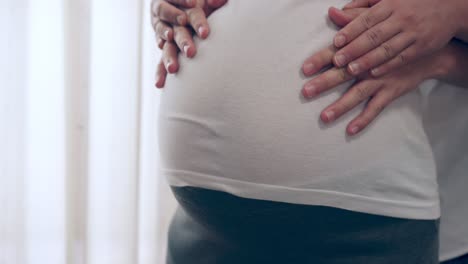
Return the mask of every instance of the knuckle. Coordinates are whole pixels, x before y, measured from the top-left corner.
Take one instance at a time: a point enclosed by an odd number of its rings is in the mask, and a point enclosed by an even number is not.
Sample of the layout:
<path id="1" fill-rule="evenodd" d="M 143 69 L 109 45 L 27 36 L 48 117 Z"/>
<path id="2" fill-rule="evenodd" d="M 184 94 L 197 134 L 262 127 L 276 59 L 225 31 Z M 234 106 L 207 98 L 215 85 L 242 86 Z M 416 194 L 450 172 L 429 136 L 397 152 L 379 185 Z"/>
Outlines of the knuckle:
<path id="1" fill-rule="evenodd" d="M 184 39 L 180 39 L 178 42 L 179 49 L 183 51 L 183 49 L 184 47 L 189 45 L 189 43 L 187 39 L 183 38 Z"/>
<path id="2" fill-rule="evenodd" d="M 391 59 L 393 56 L 393 49 L 388 43 L 384 43 L 381 45 L 385 58 L 387 59 Z"/>
<path id="3" fill-rule="evenodd" d="M 183 38 L 180 42 L 180 46 L 183 47 L 187 46 L 188 44 L 189 46 L 189 41 L 187 39 Z"/>
<path id="4" fill-rule="evenodd" d="M 367 113 L 363 115 L 361 121 L 362 119 L 362 125 L 365 126 L 366 126 L 372 121 L 373 117 L 370 113 Z"/>
<path id="5" fill-rule="evenodd" d="M 342 100 L 342 101 L 337 102 L 336 107 L 337 116 L 338 115 L 347 111 L 352 108 L 354 102 L 346 100 Z"/>
<path id="6" fill-rule="evenodd" d="M 196 8 L 195 10 L 195 8 L 191 8 L 191 9 L 186 10 L 186 14 L 187 14 L 189 18 L 193 18 L 193 17 L 195 13 Z"/>
<path id="7" fill-rule="evenodd" d="M 347 72 L 346 68 L 341 68 L 338 72 L 338 78 L 340 82 L 346 81 L 348 79 Z"/>
<path id="8" fill-rule="evenodd" d="M 314 56 L 314 60 L 321 65 L 326 65 L 330 59 L 326 52 L 321 52 L 316 56 Z"/>
<path id="9" fill-rule="evenodd" d="M 343 104 L 342 100 L 340 100 L 338 101 L 332 105 L 331 109 L 336 113 L 334 114 L 338 116 L 343 112 L 344 108 L 344 102 Z"/>
<path id="10" fill-rule="evenodd" d="M 159 19 L 155 22 L 154 27 L 154 28 L 158 36 L 162 36 L 162 34 L 163 36 L 164 26 L 160 20 Z"/>
<path id="11" fill-rule="evenodd" d="M 384 104 L 377 104 L 373 106 L 372 112 L 372 116 L 374 117 L 378 115 L 384 110 L 385 106 Z"/>
<path id="12" fill-rule="evenodd" d="M 317 78 L 317 82 L 315 82 L 322 85 L 318 85 L 324 88 L 325 90 L 325 87 L 331 87 L 335 86 L 333 84 L 337 82 L 337 76 L 331 72 L 328 73 L 324 73 L 322 77 Z"/>
<path id="13" fill-rule="evenodd" d="M 362 25 L 367 29 L 370 29 L 373 25 L 373 20 L 374 20 L 372 15 L 371 14 L 367 14 L 363 16 L 361 20 Z"/>
<path id="14" fill-rule="evenodd" d="M 362 101 L 368 98 L 369 97 L 368 92 L 368 90 L 366 86 L 360 86 L 356 87 L 357 100 Z"/>
<path id="15" fill-rule="evenodd" d="M 204 12 L 202 9 L 198 8 L 193 8 L 188 10 L 187 9 L 186 13 L 190 20 L 195 24 L 195 23 L 199 23 L 203 20 Z"/>
<path id="16" fill-rule="evenodd" d="M 381 32 L 379 30 L 371 29 L 369 29 L 366 35 L 368 39 L 373 46 L 377 46 L 380 42 L 380 36 Z"/>
<path id="17" fill-rule="evenodd" d="M 190 44 L 191 38 L 190 34 L 186 28 L 184 27 L 180 27 L 177 32 L 177 43 L 181 45 L 182 48 L 185 44 L 186 45 Z"/>
<path id="18" fill-rule="evenodd" d="M 402 53 L 401 53 L 396 57 L 398 58 L 397 61 L 399 64 L 405 64 L 407 60 L 406 55 Z"/>
<path id="19" fill-rule="evenodd" d="M 156 1 L 155 3 L 154 1 L 153 8 L 153 15 L 158 18 L 160 18 L 160 15 L 162 11 L 163 1 Z"/>
<path id="20" fill-rule="evenodd" d="M 159 20 L 157 19 L 152 19 L 151 22 L 152 27 L 156 34 L 157 33 L 158 35 L 158 29 L 159 31 L 158 27 L 159 29 L 158 23 L 159 25 Z"/>

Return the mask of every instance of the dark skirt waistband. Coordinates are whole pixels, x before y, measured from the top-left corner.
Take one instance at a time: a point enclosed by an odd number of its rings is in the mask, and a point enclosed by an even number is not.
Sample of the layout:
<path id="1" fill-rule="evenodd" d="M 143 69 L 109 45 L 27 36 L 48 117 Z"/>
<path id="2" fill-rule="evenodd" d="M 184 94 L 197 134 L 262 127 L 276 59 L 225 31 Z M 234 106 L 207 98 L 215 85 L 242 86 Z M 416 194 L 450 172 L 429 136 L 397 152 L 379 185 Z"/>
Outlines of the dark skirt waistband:
<path id="1" fill-rule="evenodd" d="M 194 187 L 178 187 L 170 186 L 180 205 L 173 218 L 169 231 L 167 257 L 167 264 L 182 264 L 197 263 L 201 264 L 256 263 L 282 263 L 373 264 L 392 264 L 397 263 L 420 264 L 438 264 L 439 234 L 439 220 L 421 220 L 394 218 L 357 212 L 331 207 L 284 203 L 239 197 L 225 192 Z"/>

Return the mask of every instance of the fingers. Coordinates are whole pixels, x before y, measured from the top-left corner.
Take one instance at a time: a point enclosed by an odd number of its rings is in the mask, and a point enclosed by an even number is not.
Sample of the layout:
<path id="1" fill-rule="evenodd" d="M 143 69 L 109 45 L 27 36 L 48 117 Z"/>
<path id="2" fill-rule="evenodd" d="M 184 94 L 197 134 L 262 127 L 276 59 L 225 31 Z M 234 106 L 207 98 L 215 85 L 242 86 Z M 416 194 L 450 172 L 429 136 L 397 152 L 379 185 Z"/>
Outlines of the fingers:
<path id="1" fill-rule="evenodd" d="M 185 56 L 191 58 L 195 55 L 196 51 L 194 41 L 193 43 L 192 35 L 188 28 L 186 27 L 185 27 L 178 26 L 174 27 L 174 39 L 180 51 L 182 51 Z"/>
<path id="2" fill-rule="evenodd" d="M 378 47 L 363 56 L 352 62 L 348 66 L 348 70 L 354 75 L 361 73 L 359 72 L 367 71 L 384 63 L 392 59 L 410 46 L 414 44 L 415 39 L 409 34 L 400 33 L 388 41 L 382 44 Z"/>
<path id="3" fill-rule="evenodd" d="M 191 8 L 195 6 L 196 4 L 196 0 L 164 0 L 175 5 L 186 8 Z"/>
<path id="4" fill-rule="evenodd" d="M 337 48 L 343 47 L 355 39 L 359 36 L 364 32 L 370 29 L 379 23 L 387 19 L 392 13 L 390 9 L 383 7 L 380 3 L 369 9 L 338 32 L 334 39 L 334 43 Z M 341 66 L 347 63 L 343 61 L 343 64 Z"/>
<path id="5" fill-rule="evenodd" d="M 164 45 L 162 52 L 162 59 L 164 63 L 164 65 L 168 73 L 173 73 L 177 72 L 179 68 L 178 57 L 178 49 L 175 43 L 171 42 L 166 42 Z"/>
<path id="6" fill-rule="evenodd" d="M 156 81 L 155 86 L 158 88 L 162 88 L 164 87 L 167 74 L 167 71 L 165 67 L 163 59 L 161 57 L 160 61 L 157 66 L 156 79 Z"/>
<path id="7" fill-rule="evenodd" d="M 322 121 L 326 123 L 332 122 L 340 117 L 361 103 L 368 100 L 371 96 L 375 94 L 381 87 L 381 83 L 377 81 L 371 81 L 365 80 L 357 83 L 350 88 L 343 96 L 328 107 L 323 111 L 320 116 Z"/>
<path id="8" fill-rule="evenodd" d="M 343 9 L 349 9 L 363 7 L 371 7 L 379 2 L 381 0 L 353 0 L 353 1 L 344 6 Z"/>
<path id="9" fill-rule="evenodd" d="M 153 25 L 156 35 L 157 38 L 159 38 L 163 39 L 167 41 L 172 41 L 173 39 L 173 35 L 174 35 L 172 27 L 170 26 L 166 23 L 158 19 L 156 19 L 156 23 L 154 24 Z"/>
<path id="10" fill-rule="evenodd" d="M 317 77 L 311 80 L 305 84 L 302 90 L 302 93 L 305 98 L 311 98 L 316 96 L 323 92 L 333 88 L 341 84 L 354 78 L 355 77 L 350 74 L 343 68 L 333 68 L 321 74 Z"/>
<path id="11" fill-rule="evenodd" d="M 188 19 L 189 23 L 193 28 L 197 34 L 200 38 L 205 39 L 208 37 L 209 33 L 209 28 L 205 13 L 203 9 L 199 8 L 194 8 L 187 10 Z"/>
<path id="12" fill-rule="evenodd" d="M 302 70 L 305 76 L 310 76 L 321 70 L 323 68 L 332 64 L 332 59 L 336 51 L 336 48 L 332 45 L 330 45 L 330 46 L 320 51 L 307 59 L 304 63 L 302 67 Z"/>
<path id="13" fill-rule="evenodd" d="M 409 62 L 414 60 L 420 56 L 420 49 L 415 45 L 411 45 L 411 46 L 407 48 L 397 55 L 392 59 L 384 64 L 373 69 L 371 71 L 372 76 L 377 77 L 384 75 L 398 68 L 408 64 Z"/>
<path id="14" fill-rule="evenodd" d="M 376 94 L 373 98 L 371 98 L 369 102 L 363 111 L 353 120 L 348 125 L 346 130 L 349 135 L 355 135 L 360 132 L 370 124 L 385 108 L 390 102 L 394 100 L 394 94 L 388 89 L 383 89 Z"/>
<path id="15" fill-rule="evenodd" d="M 153 2 L 152 7 L 152 17 L 154 17 L 158 19 L 173 25 L 185 26 L 187 22 L 187 16 L 184 11 L 163 0 Z"/>
<path id="16" fill-rule="evenodd" d="M 357 8 L 341 10 L 334 7 L 330 7 L 328 11 L 329 16 L 330 18 L 337 26 L 342 27 L 346 26 L 348 24 L 357 17 L 368 9 L 369 8 Z"/>
<path id="17" fill-rule="evenodd" d="M 157 37 L 157 40 L 158 48 L 162 50 L 166 41 L 164 39 Z"/>
<path id="18" fill-rule="evenodd" d="M 348 63 L 359 57 L 363 54 L 365 54 L 372 50 L 391 38 L 398 34 L 400 31 L 399 27 L 393 23 L 389 22 L 379 24 L 372 28 L 368 30 L 348 45 L 341 50 L 336 53 L 334 57 L 334 63 L 339 67 L 343 67 Z M 349 66 L 350 73 L 357 75 L 364 71 L 370 68 L 365 69 L 364 65 L 356 63 L 350 63 Z"/>

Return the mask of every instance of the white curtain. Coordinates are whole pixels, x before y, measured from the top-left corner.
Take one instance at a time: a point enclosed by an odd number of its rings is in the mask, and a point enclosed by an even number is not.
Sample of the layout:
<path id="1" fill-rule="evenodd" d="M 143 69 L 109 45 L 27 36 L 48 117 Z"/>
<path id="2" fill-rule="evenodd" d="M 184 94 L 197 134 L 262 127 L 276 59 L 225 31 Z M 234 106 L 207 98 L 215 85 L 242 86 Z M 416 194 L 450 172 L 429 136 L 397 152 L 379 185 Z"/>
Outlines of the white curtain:
<path id="1" fill-rule="evenodd" d="M 157 122 L 160 92 L 153 87 L 155 66 L 159 55 L 149 17 L 149 0 L 0 0 L 0 243 L 0 264 L 121 264 L 164 263 L 167 227 L 176 205 L 165 180 L 159 173 L 159 153 L 157 141 Z"/>

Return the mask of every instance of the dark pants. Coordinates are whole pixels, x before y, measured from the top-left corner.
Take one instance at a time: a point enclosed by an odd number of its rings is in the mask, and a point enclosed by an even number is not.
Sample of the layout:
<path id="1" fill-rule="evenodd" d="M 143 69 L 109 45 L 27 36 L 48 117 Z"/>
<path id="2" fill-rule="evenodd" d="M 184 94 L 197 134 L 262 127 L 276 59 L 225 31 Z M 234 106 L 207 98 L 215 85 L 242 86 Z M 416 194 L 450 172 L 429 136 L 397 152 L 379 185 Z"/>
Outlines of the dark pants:
<path id="1" fill-rule="evenodd" d="M 297 263 L 332 264 L 438 264 L 438 241 L 439 220 L 415 220 L 396 218 L 362 213 L 324 206 L 303 205 L 243 198 L 224 192 L 192 187 L 170 187 L 180 205 L 175 214 L 169 229 L 167 260 L 166 264 L 239 264 L 284 263 L 293 264 Z"/>
<path id="2" fill-rule="evenodd" d="M 454 259 L 453 260 L 449 260 L 441 263 L 442 264 L 468 264 L 468 254 Z"/>

